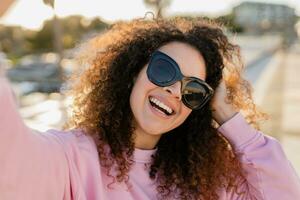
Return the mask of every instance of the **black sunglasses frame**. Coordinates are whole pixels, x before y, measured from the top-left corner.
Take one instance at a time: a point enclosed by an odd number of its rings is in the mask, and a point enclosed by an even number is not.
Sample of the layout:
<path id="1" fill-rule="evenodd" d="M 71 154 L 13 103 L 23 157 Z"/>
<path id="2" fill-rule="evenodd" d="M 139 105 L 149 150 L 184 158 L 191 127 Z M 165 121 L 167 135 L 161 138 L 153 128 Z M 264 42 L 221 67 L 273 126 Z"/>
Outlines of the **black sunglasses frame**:
<path id="1" fill-rule="evenodd" d="M 181 83 L 181 88 L 182 102 L 189 108 L 193 110 L 198 110 L 202 108 L 209 100 L 212 96 L 214 92 L 214 91 L 205 81 L 195 77 L 187 77 L 183 75 L 177 63 L 171 57 L 166 54 L 162 52 L 157 50 L 152 54 L 148 65 L 147 72 L 148 79 L 157 86 L 164 87 L 172 85 L 178 81 L 182 82 Z M 153 63 L 159 59 L 161 59 L 166 61 L 172 65 L 170 66 L 173 66 L 175 70 L 175 76 L 172 80 L 168 80 L 164 82 L 157 81 L 154 76 L 152 70 Z M 185 94 L 185 89 L 188 84 L 188 83 L 193 82 L 193 81 L 197 83 L 205 89 L 206 93 L 203 100 L 197 105 L 192 105 L 187 99 L 187 98 Z"/>

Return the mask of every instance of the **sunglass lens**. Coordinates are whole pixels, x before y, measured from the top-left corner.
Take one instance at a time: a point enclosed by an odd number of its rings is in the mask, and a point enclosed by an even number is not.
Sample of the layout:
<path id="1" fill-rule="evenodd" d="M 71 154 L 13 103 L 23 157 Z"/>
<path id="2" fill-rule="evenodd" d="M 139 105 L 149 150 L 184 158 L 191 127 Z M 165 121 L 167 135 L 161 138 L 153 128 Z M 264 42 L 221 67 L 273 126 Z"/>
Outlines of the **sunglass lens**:
<path id="1" fill-rule="evenodd" d="M 176 71 L 172 64 L 167 61 L 163 59 L 158 59 L 151 63 L 151 66 L 150 71 L 153 81 L 154 79 L 155 83 L 160 85 L 161 86 L 166 86 L 172 84 L 172 82 L 176 75 Z"/>
<path id="2" fill-rule="evenodd" d="M 183 95 L 183 99 L 187 105 L 189 107 L 193 109 L 198 107 L 204 102 L 206 97 L 207 97 L 207 92 L 203 85 L 195 81 L 191 81 L 186 84 L 182 95 Z"/>

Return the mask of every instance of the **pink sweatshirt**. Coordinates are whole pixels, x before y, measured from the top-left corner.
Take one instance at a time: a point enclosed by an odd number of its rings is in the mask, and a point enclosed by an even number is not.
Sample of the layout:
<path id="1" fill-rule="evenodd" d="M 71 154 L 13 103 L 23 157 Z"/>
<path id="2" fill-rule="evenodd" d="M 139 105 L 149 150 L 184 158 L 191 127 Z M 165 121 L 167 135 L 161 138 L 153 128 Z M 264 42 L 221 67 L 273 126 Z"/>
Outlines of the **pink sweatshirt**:
<path id="1" fill-rule="evenodd" d="M 149 177 L 144 165 L 150 162 L 150 158 L 155 150 L 145 150 L 135 149 L 133 158 L 134 163 L 129 174 L 131 187 L 129 188 L 123 183 L 115 183 L 111 187 L 107 187 L 111 180 L 100 166 L 96 148 L 92 138 L 77 130 L 67 132 L 51 130 L 41 133 L 31 130 L 25 126 L 17 110 L 10 87 L 6 79 L 0 77 L 0 196 L 0 200 L 121 200 L 151 200 L 156 199 L 156 191 L 154 182 Z M 300 181 L 290 163 L 287 159 L 280 145 L 276 140 L 257 131 L 247 124 L 242 115 L 239 113 L 222 125 L 219 130 L 235 147 L 238 152 L 242 154 L 241 160 L 246 171 L 248 183 L 240 187 L 247 187 L 248 195 L 245 200 L 254 197 L 260 200 L 300 200 Z M 220 193 L 220 200 L 235 200 L 242 199 L 223 189 Z"/>

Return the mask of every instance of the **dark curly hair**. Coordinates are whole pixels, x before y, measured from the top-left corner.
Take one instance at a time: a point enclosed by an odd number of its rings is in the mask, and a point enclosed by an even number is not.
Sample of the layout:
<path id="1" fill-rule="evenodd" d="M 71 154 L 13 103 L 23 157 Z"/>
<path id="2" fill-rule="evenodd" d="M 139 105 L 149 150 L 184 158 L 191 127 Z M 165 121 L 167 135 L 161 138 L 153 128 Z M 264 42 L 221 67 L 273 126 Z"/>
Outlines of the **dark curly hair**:
<path id="1" fill-rule="evenodd" d="M 106 169 L 109 176 L 113 177 L 115 181 L 128 183 L 128 174 L 132 162 L 129 158 L 133 155 L 134 147 L 134 135 L 133 116 L 130 106 L 129 101 L 134 79 L 149 60 L 151 53 L 166 43 L 177 41 L 186 43 L 196 48 L 204 57 L 206 64 L 206 82 L 214 89 L 218 86 L 222 78 L 224 78 L 228 89 L 228 101 L 244 112 L 248 121 L 257 127 L 256 120 L 263 115 L 256 107 L 252 100 L 250 84 L 241 77 L 243 67 L 240 56 L 239 46 L 230 43 L 224 34 L 221 26 L 212 21 L 201 19 L 192 19 L 177 18 L 170 20 L 142 20 L 138 19 L 127 22 L 116 22 L 109 30 L 81 45 L 77 58 L 82 67 L 78 79 L 78 74 L 73 77 L 70 93 L 73 97 L 72 112 L 67 128 L 78 128 L 83 130 L 94 138 L 98 149 L 101 165 Z M 149 169 L 149 176 L 157 181 L 158 198 L 201 199 L 218 199 L 218 189 L 223 188 L 243 195 L 243 191 L 239 191 L 238 187 L 241 180 L 245 180 L 239 157 L 226 139 L 217 130 L 216 124 L 213 120 L 210 104 L 206 104 L 202 110 L 192 112 L 182 125 L 162 135 L 157 145 L 157 149 Z M 112 176 L 111 169 L 116 170 L 116 174 Z M 109 152 L 105 148 L 109 146 Z"/>

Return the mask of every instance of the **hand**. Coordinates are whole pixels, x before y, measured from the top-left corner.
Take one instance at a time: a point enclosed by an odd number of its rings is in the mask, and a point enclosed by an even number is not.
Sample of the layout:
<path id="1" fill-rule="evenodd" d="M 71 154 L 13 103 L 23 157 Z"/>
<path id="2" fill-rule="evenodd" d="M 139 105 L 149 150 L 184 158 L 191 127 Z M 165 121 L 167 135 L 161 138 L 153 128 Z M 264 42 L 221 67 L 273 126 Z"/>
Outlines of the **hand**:
<path id="1" fill-rule="evenodd" d="M 213 117 L 216 122 L 220 125 L 221 125 L 228 120 L 234 116 L 238 111 L 239 110 L 235 109 L 233 105 L 229 102 L 228 101 L 227 96 L 227 92 L 225 82 L 223 79 L 216 89 L 213 97 L 211 102 L 211 106 L 213 111 Z"/>

